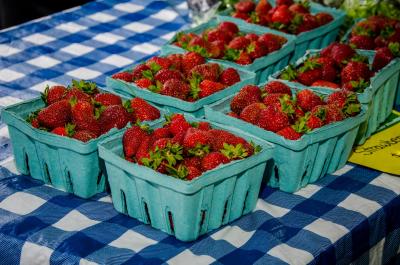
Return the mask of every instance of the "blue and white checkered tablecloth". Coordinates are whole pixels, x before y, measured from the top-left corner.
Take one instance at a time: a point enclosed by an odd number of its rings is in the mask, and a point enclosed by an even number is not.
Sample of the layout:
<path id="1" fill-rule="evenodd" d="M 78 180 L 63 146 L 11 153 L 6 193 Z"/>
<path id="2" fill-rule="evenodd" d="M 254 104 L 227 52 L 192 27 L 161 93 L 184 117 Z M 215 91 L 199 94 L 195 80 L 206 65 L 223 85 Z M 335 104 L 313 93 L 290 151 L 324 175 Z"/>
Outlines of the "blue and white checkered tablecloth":
<path id="1" fill-rule="evenodd" d="M 0 264 L 160 264 L 308 264 L 375 264 L 400 262 L 400 179 L 386 174 L 353 165 L 349 165 L 294 194 L 289 194 L 269 188 L 263 189 L 254 212 L 191 243 L 183 243 L 166 234 L 118 213 L 113 209 L 110 197 L 105 193 L 88 200 L 80 199 L 19 174 L 16 170 L 6 126 L 0 122 Z M 66 84 L 73 78 L 93 79 L 100 84 L 105 84 L 105 77 L 128 65 L 153 53 L 181 27 L 187 25 L 187 15 L 185 3 L 181 1 L 128 1 L 107 0 L 99 1 L 7 30 L 0 32 L 0 108 L 37 95 L 48 84 Z"/>

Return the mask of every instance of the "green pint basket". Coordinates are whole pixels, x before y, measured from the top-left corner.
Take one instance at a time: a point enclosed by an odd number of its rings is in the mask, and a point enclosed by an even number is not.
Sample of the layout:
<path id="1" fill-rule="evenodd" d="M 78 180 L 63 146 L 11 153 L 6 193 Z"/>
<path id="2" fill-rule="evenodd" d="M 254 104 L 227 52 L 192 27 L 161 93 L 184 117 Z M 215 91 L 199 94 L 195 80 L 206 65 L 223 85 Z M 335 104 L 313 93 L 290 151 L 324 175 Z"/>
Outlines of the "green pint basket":
<path id="1" fill-rule="evenodd" d="M 330 124 L 303 135 L 299 140 L 289 140 L 273 132 L 265 130 L 257 126 L 236 118 L 226 115 L 230 110 L 230 103 L 234 95 L 230 97 L 205 107 L 206 118 L 217 123 L 228 124 L 262 139 L 274 144 L 273 155 L 273 163 L 268 163 L 266 172 L 270 172 L 271 177 L 267 180 L 269 186 L 279 189 L 283 191 L 292 193 L 297 191 L 301 188 L 322 178 L 325 174 L 334 172 L 344 166 L 351 152 L 360 125 L 365 119 L 365 106 L 361 113 L 354 117 L 348 118 L 342 121 Z M 290 86 L 294 95 L 297 90 L 302 90 L 302 88 L 297 88 L 293 85 Z M 329 93 L 318 93 L 325 96 Z"/>
<path id="2" fill-rule="evenodd" d="M 17 168 L 19 172 L 25 175 L 31 175 L 32 178 L 39 180 L 51 185 L 56 188 L 76 195 L 83 198 L 88 198 L 105 190 L 105 172 L 104 163 L 99 159 L 97 145 L 98 142 L 119 131 L 114 129 L 98 138 L 89 141 L 85 143 L 75 139 L 56 135 L 52 133 L 37 129 L 31 126 L 25 119 L 32 112 L 45 106 L 42 99 L 39 97 L 4 108 L 1 114 L 2 119 L 8 126 L 10 136 Z"/>
<path id="3" fill-rule="evenodd" d="M 174 236 L 181 241 L 192 241 L 202 235 L 220 227 L 250 212 L 254 209 L 258 196 L 267 160 L 271 158 L 273 147 L 269 143 L 227 126 L 211 123 L 214 128 L 224 129 L 262 146 L 262 151 L 248 158 L 222 165 L 205 173 L 192 181 L 186 181 L 162 174 L 143 166 L 126 161 L 123 157 L 122 136 L 124 132 L 120 132 L 99 143 L 99 155 L 105 162 L 114 206 L 116 210 Z M 188 120 L 195 121 L 199 120 L 187 116 Z M 160 122 L 152 128 L 163 126 Z"/>

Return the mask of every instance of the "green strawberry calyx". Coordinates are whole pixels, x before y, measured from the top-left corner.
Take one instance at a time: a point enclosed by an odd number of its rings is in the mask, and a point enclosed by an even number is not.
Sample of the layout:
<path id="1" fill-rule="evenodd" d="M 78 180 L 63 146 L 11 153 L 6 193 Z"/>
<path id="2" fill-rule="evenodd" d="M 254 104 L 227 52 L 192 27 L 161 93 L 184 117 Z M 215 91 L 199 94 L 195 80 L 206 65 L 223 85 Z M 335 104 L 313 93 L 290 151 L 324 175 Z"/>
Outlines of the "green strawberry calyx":
<path id="1" fill-rule="evenodd" d="M 223 145 L 223 149 L 220 150 L 220 152 L 230 160 L 241 159 L 248 157 L 249 153 L 248 152 L 243 146 L 242 144 L 232 145 L 233 144 L 224 143 Z"/>
<path id="2" fill-rule="evenodd" d="M 297 73 L 295 67 L 291 64 L 289 64 L 282 72 L 279 77 L 281 79 L 291 81 L 296 79 L 297 75 Z"/>
<path id="3" fill-rule="evenodd" d="M 203 145 L 199 143 L 197 143 L 195 147 L 188 150 L 188 153 L 193 156 L 199 157 L 203 157 L 209 153 L 210 153 L 210 146 L 208 145 Z"/>
<path id="4" fill-rule="evenodd" d="M 72 87 L 78 89 L 87 94 L 92 95 L 96 94 L 98 92 L 98 88 L 96 83 L 88 81 L 82 80 L 78 81 L 76 80 L 72 80 Z"/>

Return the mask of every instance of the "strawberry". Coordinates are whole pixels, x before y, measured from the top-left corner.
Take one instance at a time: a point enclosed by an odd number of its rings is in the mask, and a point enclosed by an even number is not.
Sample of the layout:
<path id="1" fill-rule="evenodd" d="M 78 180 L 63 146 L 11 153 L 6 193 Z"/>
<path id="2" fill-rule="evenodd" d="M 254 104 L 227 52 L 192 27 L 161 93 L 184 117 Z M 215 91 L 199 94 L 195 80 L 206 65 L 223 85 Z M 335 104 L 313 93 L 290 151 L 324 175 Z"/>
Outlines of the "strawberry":
<path id="1" fill-rule="evenodd" d="M 248 21 L 246 20 L 250 18 L 250 17 L 247 13 L 237 12 L 233 12 L 231 16 L 234 18 L 242 19 Z"/>
<path id="2" fill-rule="evenodd" d="M 279 50 L 283 44 L 287 42 L 287 40 L 283 37 L 279 36 L 269 33 L 265 33 L 259 37 L 259 41 L 262 41 L 268 48 L 268 53 L 270 53 L 274 51 Z"/>
<path id="3" fill-rule="evenodd" d="M 267 107 L 262 103 L 253 103 L 244 108 L 240 114 L 240 119 L 253 124 L 257 124 L 261 110 L 265 109 Z"/>
<path id="4" fill-rule="evenodd" d="M 321 26 L 329 23 L 335 19 L 328 13 L 322 12 L 315 14 L 315 17 L 317 21 L 319 26 Z"/>
<path id="5" fill-rule="evenodd" d="M 154 140 L 158 139 L 165 138 L 171 138 L 172 136 L 172 135 L 169 130 L 169 128 L 165 127 L 159 127 L 161 128 L 157 128 L 154 130 L 152 135 Z"/>
<path id="6" fill-rule="evenodd" d="M 280 93 L 275 93 L 273 94 L 268 94 L 263 98 L 263 102 L 266 106 L 271 105 L 278 103 L 280 103 L 280 99 L 286 94 Z"/>
<path id="7" fill-rule="evenodd" d="M 40 124 L 38 118 L 37 117 L 32 119 L 31 118 L 30 124 L 31 122 L 32 127 L 37 128 L 41 127 L 40 126 Z"/>
<path id="8" fill-rule="evenodd" d="M 223 130 L 217 129 L 210 129 L 212 130 L 208 131 L 210 135 L 212 135 L 211 149 L 214 151 L 219 151 L 223 149 L 224 147 L 224 143 L 233 144 L 237 144 L 234 142 L 230 142 L 233 141 L 237 138 L 234 134 Z"/>
<path id="9" fill-rule="evenodd" d="M 330 82 L 334 82 L 337 77 L 338 73 L 337 69 L 336 68 L 336 64 L 334 60 L 328 57 L 319 57 L 314 60 L 320 65 L 322 73 L 322 80 L 328 81 Z"/>
<path id="10" fill-rule="evenodd" d="M 127 129 L 123 135 L 123 137 L 122 141 L 125 157 L 133 158 L 135 156 L 142 141 L 146 136 L 148 136 L 147 132 L 144 130 L 139 126 L 131 126 L 133 127 Z"/>
<path id="11" fill-rule="evenodd" d="M 252 59 L 256 59 L 265 56 L 268 52 L 268 47 L 261 41 L 252 41 L 247 47 L 247 52 Z"/>
<path id="12" fill-rule="evenodd" d="M 276 3 L 277 6 L 284 5 L 289 6 L 293 4 L 294 3 L 293 0 L 277 0 Z"/>
<path id="13" fill-rule="evenodd" d="M 150 152 L 149 154 L 150 145 L 152 144 L 150 136 L 147 135 L 143 137 L 140 142 L 135 155 L 136 160 L 138 164 L 143 165 L 143 159 L 148 158 L 150 158 Z"/>
<path id="14" fill-rule="evenodd" d="M 171 79 L 164 83 L 164 84 L 160 92 L 160 94 L 177 98 L 182 99 L 186 99 L 190 91 L 190 89 L 188 85 L 184 82 L 180 80 L 176 79 Z"/>
<path id="15" fill-rule="evenodd" d="M 133 73 L 125 72 L 118 72 L 120 73 L 116 73 L 112 75 L 112 76 L 113 79 L 117 79 L 122 80 L 128 82 L 132 82 L 134 77 L 132 74 Z"/>
<path id="16" fill-rule="evenodd" d="M 121 105 L 122 103 L 122 101 L 120 97 L 116 95 L 109 93 L 100 93 L 95 95 L 94 100 L 104 106 L 115 105 Z"/>
<path id="17" fill-rule="evenodd" d="M 319 105 L 323 105 L 324 103 L 320 97 L 316 94 L 310 90 L 306 89 L 306 90 L 299 91 L 296 96 L 297 103 L 303 110 L 307 111 L 311 111 L 314 107 Z"/>
<path id="18" fill-rule="evenodd" d="M 182 59 L 183 55 L 181 54 L 171 54 L 165 57 L 171 61 L 171 64 L 170 69 L 179 71 L 183 70 L 181 69 Z"/>
<path id="19" fill-rule="evenodd" d="M 140 121 L 155 120 L 159 118 L 160 118 L 160 111 L 155 107 L 151 105 L 147 102 L 144 100 L 140 98 L 134 98 L 130 100 L 130 106 L 133 110 L 137 119 Z"/>
<path id="20" fill-rule="evenodd" d="M 308 60 L 304 62 L 303 66 L 300 67 L 298 71 L 297 77 L 296 79 L 301 83 L 305 85 L 309 86 L 314 82 L 321 79 L 322 77 L 322 72 L 321 65 L 318 63 L 312 60 Z"/>
<path id="21" fill-rule="evenodd" d="M 140 88 L 148 88 L 153 85 L 152 81 L 149 79 L 145 78 L 142 78 L 137 80 L 136 79 L 135 84 Z"/>
<path id="22" fill-rule="evenodd" d="M 95 115 L 94 117 L 95 110 L 93 105 L 87 101 L 81 100 L 72 99 L 70 102 L 72 107 L 71 110 L 71 114 L 73 123 L 75 124 L 78 130 L 82 130 L 87 128 L 83 128 L 85 123 L 95 120 Z"/>
<path id="23" fill-rule="evenodd" d="M 91 140 L 97 138 L 97 135 L 94 133 L 90 131 L 86 130 L 78 130 L 80 131 L 76 131 L 73 135 L 73 138 L 83 142 L 87 142 Z"/>
<path id="24" fill-rule="evenodd" d="M 107 132 L 113 128 L 121 129 L 127 125 L 127 124 L 130 120 L 130 116 L 127 110 L 121 105 L 110 105 L 112 106 L 107 106 L 106 108 L 101 114 L 99 118 L 99 123 L 101 127 L 101 131 L 102 133 L 106 133 Z"/>
<path id="25" fill-rule="evenodd" d="M 187 169 L 188 173 L 186 177 L 186 180 L 192 180 L 198 177 L 202 174 L 202 171 L 197 168 L 198 167 L 188 166 Z"/>
<path id="26" fill-rule="evenodd" d="M 241 1 L 240 1 L 234 5 L 235 10 L 242 13 L 248 13 L 253 11 L 254 10 L 256 6 L 254 2 L 250 0 L 243 0 Z"/>
<path id="27" fill-rule="evenodd" d="M 396 57 L 394 56 L 399 56 L 400 54 L 400 47 L 399 43 L 390 43 L 388 47 L 378 48 L 375 55 L 372 65 L 374 71 L 377 71 L 381 69 L 388 64 L 390 64 L 388 63 Z"/>
<path id="28" fill-rule="evenodd" d="M 305 14 L 309 13 L 309 3 L 307 2 L 301 2 L 297 3 L 293 3 L 293 4 L 289 6 L 289 10 L 293 13 L 295 14 L 298 13 Z"/>
<path id="29" fill-rule="evenodd" d="M 196 75 L 202 78 L 202 80 L 218 81 L 219 74 L 220 70 L 221 70 L 219 65 L 215 63 L 204 63 L 206 64 L 201 64 L 196 66 L 191 69 L 189 77 L 190 76 L 192 77 Z"/>
<path id="30" fill-rule="evenodd" d="M 241 53 L 240 51 L 239 57 L 234 61 L 238 64 L 243 65 L 247 65 L 252 63 L 252 60 L 250 56 L 247 52 L 243 51 Z"/>
<path id="31" fill-rule="evenodd" d="M 244 49 L 250 44 L 250 40 L 248 39 L 244 36 L 238 36 L 234 38 L 229 42 L 228 47 L 230 49 L 234 49 L 239 50 Z"/>
<path id="32" fill-rule="evenodd" d="M 257 86 L 249 85 L 245 85 L 239 92 L 232 100 L 230 104 L 230 107 L 232 111 L 239 115 L 244 108 L 249 105 L 253 103 L 261 102 L 261 91 Z"/>
<path id="33" fill-rule="evenodd" d="M 224 21 L 218 25 L 218 28 L 226 33 L 230 36 L 232 37 L 238 33 L 239 32 L 239 28 L 238 27 L 235 23 L 227 21 Z"/>
<path id="34" fill-rule="evenodd" d="M 321 55 L 324 57 L 327 56 L 333 59 L 336 63 L 341 64 L 353 57 L 355 53 L 354 49 L 349 46 L 350 45 L 339 43 L 332 43 L 326 48 L 321 51 Z"/>
<path id="35" fill-rule="evenodd" d="M 286 94 L 290 96 L 292 96 L 292 93 L 290 87 L 283 83 L 278 81 L 269 81 L 264 87 L 264 93 L 268 94 L 272 94 L 279 93 Z"/>
<path id="36" fill-rule="evenodd" d="M 181 66 L 182 70 L 185 75 L 189 73 L 192 68 L 198 65 L 206 63 L 205 62 L 205 58 L 198 54 L 194 52 L 188 52 L 183 55 L 181 63 L 182 64 Z"/>
<path id="37" fill-rule="evenodd" d="M 197 128 L 200 130 L 202 130 L 207 131 L 211 129 L 211 125 L 207 122 L 202 122 L 204 121 L 200 122 L 197 124 Z"/>
<path id="38" fill-rule="evenodd" d="M 60 127 L 58 127 L 54 128 L 51 132 L 58 135 L 63 136 L 67 136 L 69 137 L 74 134 L 74 131 L 75 125 L 69 123 L 64 126 Z"/>
<path id="39" fill-rule="evenodd" d="M 184 78 L 181 72 L 176 70 L 164 69 L 159 70 L 157 73 L 154 77 L 155 80 L 160 82 L 163 83 L 171 79 L 183 80 Z"/>
<path id="40" fill-rule="evenodd" d="M 211 142 L 211 135 L 206 131 L 200 130 L 196 128 L 189 128 L 186 132 L 183 142 L 183 146 L 187 152 L 191 155 L 199 157 L 202 157 L 209 153 L 210 146 Z"/>
<path id="41" fill-rule="evenodd" d="M 357 81 L 350 81 L 346 83 L 342 84 L 342 89 L 346 91 L 350 91 L 362 93 L 365 89 L 366 88 L 370 85 L 369 81 L 365 81 L 364 79 L 361 79 Z"/>
<path id="42" fill-rule="evenodd" d="M 207 37 L 207 41 L 210 42 L 217 41 L 221 41 L 225 44 L 229 42 L 231 39 L 230 35 L 227 34 L 222 30 L 218 28 L 214 28 L 206 32 Z"/>
<path id="43" fill-rule="evenodd" d="M 341 87 L 338 84 L 331 82 L 323 80 L 318 80 L 314 82 L 310 85 L 313 86 L 327 87 L 337 89 Z"/>
<path id="44" fill-rule="evenodd" d="M 174 114 L 170 119 L 169 128 L 170 132 L 175 136 L 179 133 L 183 132 L 184 134 L 191 126 L 186 120 L 184 116 L 181 114 Z"/>
<path id="45" fill-rule="evenodd" d="M 291 22 L 293 18 L 293 14 L 289 9 L 287 5 L 279 5 L 273 14 L 271 18 L 271 20 L 273 23 L 277 23 L 285 25 L 289 25 Z"/>
<path id="46" fill-rule="evenodd" d="M 260 0 L 256 6 L 255 11 L 255 12 L 260 15 L 262 14 L 266 14 L 271 8 L 272 10 L 272 7 L 270 3 L 266 0 Z"/>
<path id="47" fill-rule="evenodd" d="M 62 100 L 67 92 L 67 88 L 64 86 L 57 85 L 52 87 L 46 86 L 46 87 L 43 93 L 41 93 L 41 96 L 42 100 L 47 104 L 45 105 L 50 105 L 54 103 L 55 102 Z"/>
<path id="48" fill-rule="evenodd" d="M 311 14 L 301 14 L 303 15 L 297 14 L 294 18 L 301 21 L 297 27 L 295 33 L 298 34 L 311 30 L 317 27 L 318 27 L 318 22 L 315 17 Z"/>
<path id="49" fill-rule="evenodd" d="M 343 68 L 340 74 L 342 83 L 346 83 L 350 81 L 358 81 L 362 79 L 365 80 L 369 80 L 371 75 L 371 71 L 370 71 L 368 66 L 366 63 L 351 61 Z"/>
<path id="50" fill-rule="evenodd" d="M 164 57 L 155 56 L 146 61 L 146 64 L 148 67 L 156 72 L 161 69 L 169 69 L 172 63 L 168 58 Z"/>
<path id="51" fill-rule="evenodd" d="M 240 77 L 239 73 L 233 68 L 227 68 L 223 70 L 219 77 L 219 82 L 227 86 L 231 86 L 240 81 L 241 80 Z"/>
<path id="52" fill-rule="evenodd" d="M 277 134 L 282 136 L 287 139 L 292 140 L 297 140 L 301 138 L 302 134 L 302 133 L 297 132 L 290 126 L 288 126 L 284 128 L 277 132 Z"/>
<path id="53" fill-rule="evenodd" d="M 202 98 L 206 97 L 219 91 L 224 89 L 225 87 L 226 86 L 220 83 L 209 80 L 204 80 L 200 82 L 199 89 L 200 87 L 199 97 Z"/>
<path id="54" fill-rule="evenodd" d="M 143 72 L 146 71 L 151 70 L 150 67 L 145 64 L 140 64 L 133 69 L 132 73 L 132 77 L 129 81 L 136 80 L 143 78 Z"/>
<path id="55" fill-rule="evenodd" d="M 201 167 L 201 160 L 203 160 L 199 157 L 194 156 L 192 157 L 185 157 L 183 161 L 183 164 L 188 167 L 202 168 Z"/>
<path id="56" fill-rule="evenodd" d="M 259 117 L 258 123 L 257 125 L 262 128 L 270 131 L 277 132 L 286 127 L 290 125 L 289 118 L 287 114 L 280 110 L 280 109 L 277 105 L 273 104 L 268 106 L 260 112 Z"/>
<path id="57" fill-rule="evenodd" d="M 357 114 L 361 111 L 361 106 L 359 102 L 355 93 L 346 91 L 338 91 L 329 95 L 326 101 L 328 105 L 335 105 L 340 109 L 342 110 L 343 114 L 347 117 L 355 116 Z"/>
<path id="58" fill-rule="evenodd" d="M 307 117 L 309 118 L 306 118 L 306 125 L 308 129 L 309 130 L 313 130 L 322 127 L 324 125 L 324 121 L 320 118 L 312 114 Z"/>
<path id="59" fill-rule="evenodd" d="M 239 115 L 234 112 L 228 112 L 227 115 L 238 119 L 240 118 Z"/>
<path id="60" fill-rule="evenodd" d="M 202 169 L 205 171 L 211 170 L 219 166 L 219 165 L 229 163 L 229 159 L 221 153 L 219 152 L 212 152 L 208 154 L 202 159 Z"/>
<path id="61" fill-rule="evenodd" d="M 57 127 L 62 127 L 71 120 L 71 107 L 68 101 L 66 100 L 61 100 L 52 104 L 41 110 L 38 114 L 37 118 L 40 125 L 46 128 L 53 129 Z"/>
<path id="62" fill-rule="evenodd" d="M 253 33 L 247 33 L 245 36 L 246 39 L 250 40 L 250 42 L 257 41 L 259 37 L 257 34 Z"/>
<path id="63" fill-rule="evenodd" d="M 168 145 L 174 144 L 171 138 L 161 138 L 156 140 L 155 140 L 152 145 L 151 149 L 153 152 L 157 150 L 155 149 L 164 149 L 168 147 Z"/>
<path id="64" fill-rule="evenodd" d="M 75 88 L 70 88 L 72 89 L 68 89 L 66 94 L 64 98 L 64 99 L 69 100 L 73 99 L 71 98 L 76 98 L 77 100 L 90 102 L 91 101 L 91 97 L 90 96 L 79 89 Z"/>
<path id="65" fill-rule="evenodd" d="M 373 38 L 368 36 L 359 35 L 357 36 L 352 36 L 349 41 L 350 45 L 358 49 L 362 49 L 373 50 L 375 47 L 374 39 Z"/>
<path id="66" fill-rule="evenodd" d="M 343 120 L 345 117 L 342 111 L 335 105 L 334 104 L 330 105 L 326 105 L 326 110 L 327 108 L 325 120 L 326 124 Z"/>

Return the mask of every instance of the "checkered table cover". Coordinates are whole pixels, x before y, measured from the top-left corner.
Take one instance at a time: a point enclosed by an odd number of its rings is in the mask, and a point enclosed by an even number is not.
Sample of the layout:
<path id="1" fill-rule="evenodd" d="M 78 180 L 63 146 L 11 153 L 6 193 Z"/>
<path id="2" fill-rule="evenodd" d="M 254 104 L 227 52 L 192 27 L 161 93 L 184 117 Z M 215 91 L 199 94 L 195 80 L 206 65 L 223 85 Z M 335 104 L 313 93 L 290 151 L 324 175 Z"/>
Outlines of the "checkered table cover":
<path id="1" fill-rule="evenodd" d="M 400 259 L 400 178 L 353 165 L 349 165 L 294 194 L 288 194 L 267 187 L 263 189 L 254 212 L 191 243 L 183 243 L 166 234 L 116 212 L 113 208 L 110 197 L 105 193 L 88 200 L 80 199 L 19 174 L 16 170 L 6 126 L 0 122 L 0 264 L 160 264 L 308 264 L 367 264 L 394 263 Z M 185 1 L 130 1 L 106 0 L 96 2 L 0 32 L 0 108 L 33 97 L 48 84 L 66 84 L 73 78 L 92 79 L 102 85 L 106 77 L 137 60 L 150 56 L 182 26 L 187 26 L 188 17 Z"/>

